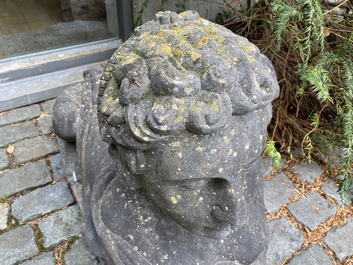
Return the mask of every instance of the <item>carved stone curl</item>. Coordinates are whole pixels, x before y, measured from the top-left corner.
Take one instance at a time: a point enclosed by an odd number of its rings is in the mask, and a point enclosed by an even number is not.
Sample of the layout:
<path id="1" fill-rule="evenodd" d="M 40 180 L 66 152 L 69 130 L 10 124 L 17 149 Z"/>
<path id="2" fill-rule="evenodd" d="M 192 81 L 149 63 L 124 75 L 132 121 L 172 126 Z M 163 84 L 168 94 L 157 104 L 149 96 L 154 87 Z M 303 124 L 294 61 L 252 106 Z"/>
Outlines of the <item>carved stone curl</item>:
<path id="1" fill-rule="evenodd" d="M 266 127 L 271 117 L 271 103 L 278 95 L 279 91 L 274 70 L 268 58 L 260 54 L 257 47 L 223 27 L 201 18 L 193 10 L 178 14 L 171 12 L 158 12 L 155 19 L 134 30 L 135 34 L 116 51 L 107 64 L 99 82 L 97 70 L 85 73 L 86 85 L 67 91 L 58 98 L 54 111 L 54 126 L 58 136 L 69 141 L 76 140 L 77 161 L 75 166 L 76 172 L 83 184 L 83 209 L 85 221 L 85 236 L 92 251 L 108 264 L 265 264 L 265 254 L 267 247 L 267 235 L 263 197 L 263 177 L 260 159 L 266 141 Z M 67 104 L 72 104 L 72 108 L 67 109 Z M 77 120 L 72 124 L 73 115 Z"/>

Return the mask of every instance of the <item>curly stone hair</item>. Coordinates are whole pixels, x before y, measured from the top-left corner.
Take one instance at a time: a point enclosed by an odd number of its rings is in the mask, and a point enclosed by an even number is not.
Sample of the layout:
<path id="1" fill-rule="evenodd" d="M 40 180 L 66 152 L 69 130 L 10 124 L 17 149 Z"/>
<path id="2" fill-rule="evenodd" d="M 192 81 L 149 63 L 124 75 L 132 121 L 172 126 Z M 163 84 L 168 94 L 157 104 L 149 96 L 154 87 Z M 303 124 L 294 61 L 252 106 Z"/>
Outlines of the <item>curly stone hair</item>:
<path id="1" fill-rule="evenodd" d="M 147 150 L 155 143 L 184 130 L 197 134 L 209 134 L 225 125 L 232 115 L 243 115 L 256 109 L 261 109 L 270 104 L 278 95 L 279 90 L 274 69 L 268 58 L 261 54 L 257 47 L 244 38 L 240 37 L 223 27 L 201 18 L 196 11 L 187 11 L 178 15 L 175 12 L 158 12 L 155 19 L 135 29 L 135 34 L 116 51 L 108 62 L 101 79 L 98 100 L 98 115 L 101 133 L 104 141 L 113 144 L 117 144 L 135 150 Z"/>

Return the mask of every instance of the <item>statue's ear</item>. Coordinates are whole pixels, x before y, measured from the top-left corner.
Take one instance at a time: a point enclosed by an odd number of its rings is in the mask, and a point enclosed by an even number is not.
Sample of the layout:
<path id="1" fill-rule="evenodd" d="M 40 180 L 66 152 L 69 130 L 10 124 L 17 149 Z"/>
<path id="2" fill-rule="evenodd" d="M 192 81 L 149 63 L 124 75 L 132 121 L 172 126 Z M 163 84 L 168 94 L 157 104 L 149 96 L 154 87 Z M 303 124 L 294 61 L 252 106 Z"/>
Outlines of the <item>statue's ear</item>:
<path id="1" fill-rule="evenodd" d="M 135 150 L 127 149 L 124 155 L 124 158 L 128 166 L 130 173 L 132 173 L 134 175 L 143 175 L 146 169 L 145 164 L 145 159 L 144 152 L 140 150 Z"/>
<path id="2" fill-rule="evenodd" d="M 140 150 L 133 150 L 122 146 L 117 144 L 111 144 L 108 149 L 110 155 L 114 161 L 118 171 L 122 171 L 126 177 L 127 182 L 128 181 L 130 186 L 134 188 L 139 188 L 143 187 L 141 179 L 141 175 L 143 174 L 146 169 L 144 152 Z"/>
<path id="3" fill-rule="evenodd" d="M 141 174 L 142 176 L 146 169 L 145 163 L 145 159 L 144 152 L 140 150 L 136 150 L 126 149 L 126 151 L 123 156 L 128 168 L 130 174 L 129 179 L 130 185 L 134 188 L 138 188 L 143 187 L 141 179 Z"/>

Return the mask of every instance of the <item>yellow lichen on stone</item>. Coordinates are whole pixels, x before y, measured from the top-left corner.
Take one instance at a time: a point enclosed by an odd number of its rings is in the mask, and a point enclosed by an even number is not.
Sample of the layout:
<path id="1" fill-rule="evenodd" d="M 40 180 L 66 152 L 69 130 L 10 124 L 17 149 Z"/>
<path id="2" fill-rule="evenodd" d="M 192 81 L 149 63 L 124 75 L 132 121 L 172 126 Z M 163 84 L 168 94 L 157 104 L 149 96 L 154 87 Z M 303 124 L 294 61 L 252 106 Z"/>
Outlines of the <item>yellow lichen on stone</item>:
<path id="1" fill-rule="evenodd" d="M 241 47 L 242 51 L 247 54 L 251 53 L 249 52 L 254 52 L 254 48 L 251 46 L 246 44 L 242 44 Z"/>
<path id="2" fill-rule="evenodd" d="M 172 52 L 174 56 L 180 57 L 184 55 L 184 52 L 179 49 L 173 48 L 172 47 Z"/>
<path id="3" fill-rule="evenodd" d="M 211 108 L 215 111 L 219 111 L 219 107 L 217 103 L 217 102 L 214 101 L 211 105 Z"/>
<path id="4" fill-rule="evenodd" d="M 136 60 L 136 57 L 134 56 L 126 56 L 122 61 L 121 59 L 120 66 L 122 66 L 130 64 Z"/>
<path id="5" fill-rule="evenodd" d="M 151 42 L 146 45 L 150 48 L 151 48 L 157 45 L 156 44 L 155 42 Z"/>
<path id="6" fill-rule="evenodd" d="M 198 49 L 200 49 L 205 45 L 209 42 L 207 41 L 209 41 L 207 37 L 205 37 L 201 39 L 198 45 Z"/>
<path id="7" fill-rule="evenodd" d="M 195 149 L 198 151 L 201 152 L 205 149 L 203 147 L 199 146 Z"/>
<path id="8" fill-rule="evenodd" d="M 255 59 L 255 58 L 249 55 L 248 54 L 247 58 L 250 64 L 251 63 L 256 60 Z"/>
<path id="9" fill-rule="evenodd" d="M 179 141 L 175 142 L 173 142 L 169 144 L 171 147 L 180 147 L 180 145 L 181 145 Z"/>
<path id="10" fill-rule="evenodd" d="M 173 118 L 173 123 L 179 123 L 183 120 L 183 116 L 182 115 L 178 115 L 174 120 Z"/>
<path id="11" fill-rule="evenodd" d="M 226 144 L 229 144 L 230 142 L 229 138 L 226 136 L 224 136 L 223 139 Z"/>
<path id="12" fill-rule="evenodd" d="M 173 196 L 170 198 L 173 204 L 177 204 L 178 200 L 177 202 L 177 199 Z"/>
<path id="13" fill-rule="evenodd" d="M 163 52 L 171 57 L 173 56 L 172 51 L 172 49 L 166 44 L 162 44 L 161 47 L 161 49 Z"/>
<path id="14" fill-rule="evenodd" d="M 191 51 L 191 58 L 194 62 L 195 61 L 201 57 L 201 54 L 198 53 L 194 51 Z"/>

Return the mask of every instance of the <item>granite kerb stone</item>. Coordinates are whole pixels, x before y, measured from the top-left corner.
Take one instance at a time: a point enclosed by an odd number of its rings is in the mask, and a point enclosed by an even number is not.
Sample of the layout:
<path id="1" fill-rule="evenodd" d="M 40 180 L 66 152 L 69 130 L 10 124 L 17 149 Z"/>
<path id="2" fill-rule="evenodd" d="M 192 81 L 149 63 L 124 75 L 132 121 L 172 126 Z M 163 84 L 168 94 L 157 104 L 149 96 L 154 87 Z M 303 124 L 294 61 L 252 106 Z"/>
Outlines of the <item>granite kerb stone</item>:
<path id="1" fill-rule="evenodd" d="M 35 137 L 39 135 L 39 132 L 34 123 L 29 121 L 28 121 L 20 123 L 8 125 L 3 127 L 0 127 L 0 147 L 5 147 L 8 145 L 27 138 L 31 138 Z"/>
<path id="2" fill-rule="evenodd" d="M 0 190 L 0 198 L 4 198 L 29 189 L 38 187 L 53 182 L 48 168 L 46 165 L 45 161 L 37 161 L 15 169 L 11 169 L 4 172 L 0 174 L 0 183 L 1 181 Z"/>
<path id="3" fill-rule="evenodd" d="M 21 122 L 26 120 L 35 118 L 41 115 L 41 110 L 38 104 L 34 104 L 28 106 L 7 111 L 0 113 L 0 126 L 2 126 L 14 123 Z"/>
<path id="4" fill-rule="evenodd" d="M 15 200 L 12 205 L 12 213 L 13 217 L 17 219 L 21 223 L 33 220 L 46 214 L 62 208 L 67 206 L 73 203 L 74 199 L 66 182 L 60 182 L 56 184 L 51 186 L 46 186 L 42 188 L 39 188 Z"/>

